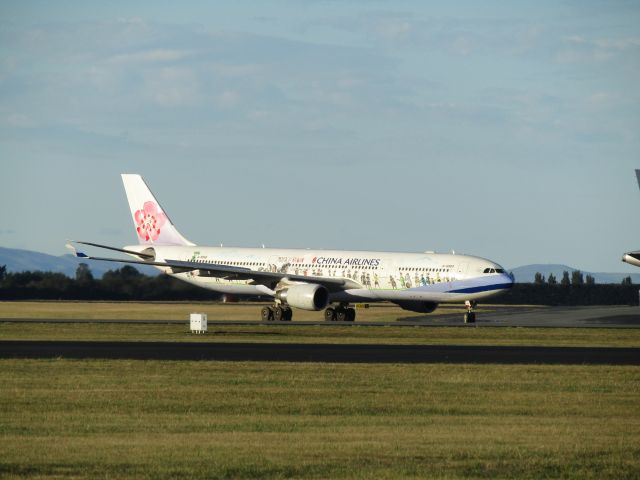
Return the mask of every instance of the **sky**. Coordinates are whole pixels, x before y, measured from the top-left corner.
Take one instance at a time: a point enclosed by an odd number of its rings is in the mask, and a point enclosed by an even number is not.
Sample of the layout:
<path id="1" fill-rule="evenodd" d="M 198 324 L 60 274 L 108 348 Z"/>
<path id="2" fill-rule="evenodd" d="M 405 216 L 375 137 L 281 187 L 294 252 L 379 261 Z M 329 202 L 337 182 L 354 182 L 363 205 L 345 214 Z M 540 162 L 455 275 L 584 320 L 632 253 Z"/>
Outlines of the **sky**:
<path id="1" fill-rule="evenodd" d="M 633 170 L 640 167 L 640 1 L 439 2 L 415 1 L 243 1 L 233 2 L 27 1 L 0 2 L 0 246 L 64 255 L 67 238 L 121 246 L 137 242 L 119 173 L 141 173 L 183 235 L 198 244 L 396 251 L 453 251 L 487 257 L 509 268 L 532 263 L 560 263 L 587 271 L 638 272 L 619 260 L 625 251 L 640 249 L 640 193 Z"/>

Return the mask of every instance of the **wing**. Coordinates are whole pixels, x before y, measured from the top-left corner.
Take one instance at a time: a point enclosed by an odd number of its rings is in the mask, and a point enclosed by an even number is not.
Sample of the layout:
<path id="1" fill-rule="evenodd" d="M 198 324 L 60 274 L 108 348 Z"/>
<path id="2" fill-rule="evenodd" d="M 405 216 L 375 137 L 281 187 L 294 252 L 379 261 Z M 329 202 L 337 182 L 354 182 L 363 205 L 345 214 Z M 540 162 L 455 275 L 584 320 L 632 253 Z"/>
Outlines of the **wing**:
<path id="1" fill-rule="evenodd" d="M 245 268 L 218 264 L 186 261 L 167 259 L 163 261 L 158 261 L 149 259 L 145 260 L 121 259 L 89 256 L 75 248 L 71 243 L 78 243 L 121 252 L 146 258 L 153 257 L 146 254 L 88 242 L 75 241 L 67 243 L 66 247 L 71 250 L 76 257 L 86 259 L 143 265 L 148 265 L 167 268 L 169 273 L 173 274 L 191 272 L 200 277 L 216 277 L 228 280 L 250 280 L 253 285 L 264 285 L 273 290 L 277 284 L 283 281 L 311 283 L 325 286 L 330 292 L 362 288 L 360 284 L 350 279 L 338 278 L 329 278 L 297 275 L 275 272 L 258 271 Z"/>

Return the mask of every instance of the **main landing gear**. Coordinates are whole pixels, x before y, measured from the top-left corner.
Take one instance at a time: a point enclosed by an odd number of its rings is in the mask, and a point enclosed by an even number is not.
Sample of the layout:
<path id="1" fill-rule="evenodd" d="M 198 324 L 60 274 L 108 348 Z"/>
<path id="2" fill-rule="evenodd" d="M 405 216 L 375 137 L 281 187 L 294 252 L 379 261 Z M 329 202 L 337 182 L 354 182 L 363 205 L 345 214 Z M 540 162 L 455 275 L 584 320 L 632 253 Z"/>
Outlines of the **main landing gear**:
<path id="1" fill-rule="evenodd" d="M 277 305 L 263 307 L 261 311 L 261 317 L 262 321 L 292 321 L 292 312 L 291 308 L 285 305 L 275 304 Z"/>
<path id="2" fill-rule="evenodd" d="M 266 322 L 269 321 L 292 321 L 292 310 L 288 305 L 278 304 L 270 306 L 264 306 L 261 311 L 261 320 Z M 356 317 L 356 312 L 354 308 L 349 308 L 347 304 L 341 304 L 337 306 L 326 308 L 324 315 L 325 321 L 354 322 Z"/>
<path id="3" fill-rule="evenodd" d="M 347 304 L 341 304 L 335 307 L 330 307 L 326 308 L 324 315 L 325 315 L 325 321 L 338 321 L 345 322 L 343 321 L 351 322 L 355 321 L 356 316 L 356 312 L 354 308 L 349 308 Z"/>
<path id="4" fill-rule="evenodd" d="M 477 305 L 477 301 L 465 301 L 465 305 L 467 309 L 467 313 L 465 313 L 464 318 L 464 323 L 475 323 L 476 321 L 476 316 L 474 310 Z"/>

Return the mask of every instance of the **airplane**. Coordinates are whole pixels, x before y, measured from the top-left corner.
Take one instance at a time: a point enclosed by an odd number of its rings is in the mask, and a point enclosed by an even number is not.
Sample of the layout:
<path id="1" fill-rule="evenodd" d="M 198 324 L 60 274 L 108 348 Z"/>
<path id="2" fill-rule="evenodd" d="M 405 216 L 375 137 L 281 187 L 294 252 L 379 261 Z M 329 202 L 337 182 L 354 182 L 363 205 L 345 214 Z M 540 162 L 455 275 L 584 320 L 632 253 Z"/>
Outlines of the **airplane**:
<path id="1" fill-rule="evenodd" d="M 622 259 L 623 262 L 636 266 L 640 266 L 640 251 L 634 251 L 628 252 L 623 254 Z M 640 186 L 640 168 L 635 170 L 639 186 Z"/>
<path id="2" fill-rule="evenodd" d="M 456 254 L 442 254 L 429 251 L 422 253 L 294 249 L 217 247 L 197 245 L 183 237 L 139 174 L 121 174 L 139 244 L 120 248 L 84 241 L 70 241 L 67 245 L 78 258 L 154 266 L 166 274 L 195 285 L 221 293 L 236 296 L 271 297 L 274 304 L 261 308 L 262 321 L 292 321 L 292 307 L 312 311 L 324 311 L 324 319 L 328 321 L 354 321 L 357 313 L 351 304 L 389 301 L 409 311 L 431 314 L 441 302 L 451 303 L 460 302 L 466 306 L 465 322 L 471 323 L 476 321 L 475 309 L 478 301 L 512 288 L 515 279 L 498 264 L 480 257 Z M 125 253 L 134 259 L 122 259 L 89 256 L 77 249 L 74 243 Z"/>

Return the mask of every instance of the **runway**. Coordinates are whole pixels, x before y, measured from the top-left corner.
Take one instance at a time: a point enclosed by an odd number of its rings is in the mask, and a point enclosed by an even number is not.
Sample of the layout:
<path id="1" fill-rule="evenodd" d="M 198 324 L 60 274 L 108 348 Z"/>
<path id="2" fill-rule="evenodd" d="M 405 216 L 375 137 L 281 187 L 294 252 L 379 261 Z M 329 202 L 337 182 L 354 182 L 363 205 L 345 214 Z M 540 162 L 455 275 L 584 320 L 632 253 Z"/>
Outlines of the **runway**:
<path id="1" fill-rule="evenodd" d="M 375 322 L 360 321 L 352 322 L 301 321 L 285 322 L 265 322 L 258 320 L 209 320 L 208 325 L 261 325 L 298 326 L 360 326 L 383 327 L 388 326 L 411 327 L 505 327 L 558 328 L 640 328 L 640 306 L 606 306 L 604 307 L 559 307 L 537 308 L 508 308 L 479 314 L 475 324 L 468 325 L 463 323 L 462 312 L 454 314 L 399 317 L 395 321 Z M 50 323 L 57 324 L 77 323 L 132 324 L 163 324 L 184 325 L 188 324 L 188 319 L 153 320 L 101 319 L 6 318 L 0 319 L 0 323 Z"/>
<path id="2" fill-rule="evenodd" d="M 266 343 L 160 342 L 42 341 L 0 341 L 0 358 L 37 358 L 175 360 L 254 361 L 346 363 L 461 363 L 484 364 L 591 364 L 614 365 L 640 365 L 640 348 L 495 346 L 419 345 L 310 344 Z"/>

